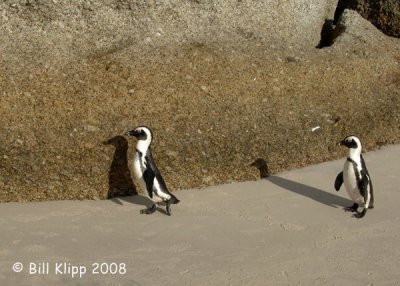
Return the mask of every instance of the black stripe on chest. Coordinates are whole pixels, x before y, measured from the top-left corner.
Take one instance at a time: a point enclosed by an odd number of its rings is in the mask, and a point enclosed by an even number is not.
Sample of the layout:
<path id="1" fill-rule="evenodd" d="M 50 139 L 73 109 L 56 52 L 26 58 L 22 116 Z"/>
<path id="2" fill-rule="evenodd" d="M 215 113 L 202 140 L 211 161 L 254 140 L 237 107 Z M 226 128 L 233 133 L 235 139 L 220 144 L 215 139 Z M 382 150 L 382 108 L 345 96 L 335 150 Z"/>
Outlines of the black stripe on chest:
<path id="1" fill-rule="evenodd" d="M 353 168 L 357 182 L 358 183 L 360 183 L 362 179 L 362 176 L 358 168 L 358 164 L 353 160 L 351 158 L 347 158 L 347 161 L 351 163 L 352 163 L 353 167 Z"/>

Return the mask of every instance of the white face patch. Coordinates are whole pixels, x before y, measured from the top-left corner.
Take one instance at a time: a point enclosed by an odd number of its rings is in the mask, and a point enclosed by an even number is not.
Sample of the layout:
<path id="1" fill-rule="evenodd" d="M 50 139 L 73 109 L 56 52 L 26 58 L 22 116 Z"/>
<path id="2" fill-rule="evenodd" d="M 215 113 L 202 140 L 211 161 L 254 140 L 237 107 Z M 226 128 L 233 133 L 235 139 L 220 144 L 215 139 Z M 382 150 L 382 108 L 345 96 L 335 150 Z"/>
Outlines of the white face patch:
<path id="1" fill-rule="evenodd" d="M 148 128 L 144 127 L 138 127 L 134 130 L 137 130 L 137 132 L 142 132 L 146 133 L 146 139 L 139 139 L 137 142 L 136 149 L 143 153 L 144 154 L 146 154 L 149 147 L 151 143 L 152 139 L 152 134 L 150 130 Z"/>
<path id="2" fill-rule="evenodd" d="M 345 140 L 346 142 L 351 143 L 353 141 L 357 143 L 358 147 L 361 147 L 361 143 L 360 139 L 354 136 L 349 136 L 351 137 L 347 137 Z"/>
<path id="3" fill-rule="evenodd" d="M 352 144 L 356 143 L 357 147 L 355 148 L 349 148 L 348 151 L 348 157 L 350 158 L 359 164 L 361 163 L 360 160 L 360 155 L 362 150 L 361 141 L 355 136 L 350 136 L 346 138 L 345 137 L 345 142 L 351 144 Z"/>

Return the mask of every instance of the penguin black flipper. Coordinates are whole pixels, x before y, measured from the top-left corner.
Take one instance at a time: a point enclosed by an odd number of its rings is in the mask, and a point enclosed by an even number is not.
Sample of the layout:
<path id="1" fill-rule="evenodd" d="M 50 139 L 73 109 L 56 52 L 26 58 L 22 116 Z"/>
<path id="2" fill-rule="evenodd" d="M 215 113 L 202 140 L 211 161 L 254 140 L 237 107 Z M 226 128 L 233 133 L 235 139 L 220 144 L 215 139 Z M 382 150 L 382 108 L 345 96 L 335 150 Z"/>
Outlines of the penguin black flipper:
<path id="1" fill-rule="evenodd" d="M 149 197 L 152 198 L 153 198 L 153 188 L 155 175 L 154 171 L 150 168 L 148 168 L 144 171 L 143 176 L 143 178 L 146 184 L 146 188 L 148 192 Z"/>
<path id="2" fill-rule="evenodd" d="M 179 203 L 179 200 L 170 192 L 169 191 L 163 178 L 159 170 L 154 162 L 151 151 L 149 150 L 145 158 L 148 165 L 148 169 L 152 171 L 154 175 L 153 179 L 153 183 L 156 179 L 160 187 L 160 191 L 164 193 L 169 195 L 171 197 L 169 201 L 170 203 L 175 204 Z M 158 191 L 153 189 L 154 186 L 154 182 L 152 187 L 152 191 Z"/>
<path id="3" fill-rule="evenodd" d="M 367 177 L 371 177 L 369 175 L 369 173 L 366 166 L 364 159 L 362 155 L 360 155 L 362 170 L 369 176 Z"/>
<path id="4" fill-rule="evenodd" d="M 145 182 L 148 195 L 152 200 L 153 197 L 153 187 L 155 174 L 154 173 L 150 168 L 147 168 L 143 173 L 143 178 Z M 140 211 L 141 214 L 151 214 L 155 212 L 156 210 L 156 205 L 153 203 L 152 205 Z"/>
<path id="5" fill-rule="evenodd" d="M 147 170 L 151 170 L 152 180 L 154 185 L 154 178 L 156 178 L 159 184 L 162 189 L 167 191 L 168 192 L 165 182 L 161 175 L 161 174 L 155 163 L 150 150 L 149 150 L 145 157 L 146 162 L 148 167 Z M 153 184 L 151 187 L 153 188 Z"/>
<path id="6" fill-rule="evenodd" d="M 358 187 L 360 191 L 360 194 L 363 196 L 364 200 L 364 204 L 365 204 L 363 209 L 361 213 L 357 212 L 356 214 L 352 215 L 357 218 L 361 218 L 365 216 L 366 213 L 369 206 L 366 206 L 367 202 L 369 198 L 367 197 L 369 196 L 368 191 L 369 177 L 363 168 L 360 173 L 361 177 L 361 178 L 358 182 Z"/>
<path id="7" fill-rule="evenodd" d="M 337 176 L 335 180 L 334 186 L 337 192 L 338 191 L 339 191 L 341 186 L 343 183 L 343 172 L 340 172 Z"/>
<path id="8" fill-rule="evenodd" d="M 362 168 L 365 172 L 368 177 L 369 184 L 370 190 L 370 198 L 369 209 L 373 209 L 374 207 L 374 200 L 373 187 L 372 183 L 371 178 L 367 169 L 364 159 L 362 155 L 360 155 Z"/>
<path id="9" fill-rule="evenodd" d="M 368 195 L 368 189 L 367 191 L 369 181 L 368 177 L 365 171 L 362 169 L 360 172 L 360 178 L 361 179 L 357 180 L 357 184 L 360 191 L 360 193 L 364 198 L 365 202 Z"/>

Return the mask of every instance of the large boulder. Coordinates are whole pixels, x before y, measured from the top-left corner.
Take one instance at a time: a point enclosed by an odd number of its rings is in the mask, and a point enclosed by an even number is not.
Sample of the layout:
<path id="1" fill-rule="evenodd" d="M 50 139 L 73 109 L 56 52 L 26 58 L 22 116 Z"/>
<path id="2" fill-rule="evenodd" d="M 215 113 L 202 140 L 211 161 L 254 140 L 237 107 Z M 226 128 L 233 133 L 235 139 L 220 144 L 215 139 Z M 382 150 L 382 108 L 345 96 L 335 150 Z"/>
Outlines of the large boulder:
<path id="1" fill-rule="evenodd" d="M 257 44 L 274 49 L 309 47 L 315 46 L 319 40 L 319 32 L 325 18 L 332 18 L 337 0 L 310 1 L 306 0 L 274 1 L 212 0 L 165 1 L 149 0 L 145 1 L 125 0 L 92 1 L 88 0 L 71 1 L 67 0 L 54 1 L 33 0 L 9 0 L 0 2 L 0 50 L 10 72 L 18 68 L 18 72 L 68 63 L 72 60 L 99 56 L 120 51 L 129 48 L 137 56 L 143 55 L 146 51 L 165 46 L 174 47 L 187 43 L 237 45 L 241 43 L 256 40 Z"/>
<path id="2" fill-rule="evenodd" d="M 363 17 L 367 19 L 383 32 L 389 36 L 400 37 L 400 1 L 396 0 L 339 0 L 336 16 L 337 20 L 344 9 L 351 9 L 355 10 L 360 13 Z"/>
<path id="3" fill-rule="evenodd" d="M 249 165 L 257 159 L 267 160 L 271 173 L 344 156 L 332 143 L 348 134 L 357 133 L 363 140 L 365 150 L 399 141 L 400 89 L 398 57 L 399 41 L 383 35 L 368 22 L 351 13 L 343 19 L 347 29 L 332 47 L 316 49 L 324 19 L 333 17 L 336 1 L 289 0 L 285 1 L 211 1 L 122 1 L 113 0 L 101 1 L 79 0 L 75 1 L 7 0 L 0 3 L 0 201 L 26 201 L 33 200 L 103 198 L 137 193 L 130 169 L 135 140 L 123 137 L 127 131 L 138 125 L 149 125 L 154 131 L 154 156 L 171 190 L 198 187 L 234 181 L 258 178 L 258 171 Z"/>

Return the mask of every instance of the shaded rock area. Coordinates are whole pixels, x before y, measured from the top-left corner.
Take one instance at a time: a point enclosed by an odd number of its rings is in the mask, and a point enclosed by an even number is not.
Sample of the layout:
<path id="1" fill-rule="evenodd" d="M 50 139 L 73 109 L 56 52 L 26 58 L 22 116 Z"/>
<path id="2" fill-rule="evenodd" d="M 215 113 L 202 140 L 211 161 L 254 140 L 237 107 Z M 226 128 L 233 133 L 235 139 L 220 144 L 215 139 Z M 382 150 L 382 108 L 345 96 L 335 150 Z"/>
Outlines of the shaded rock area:
<path id="1" fill-rule="evenodd" d="M 335 14 L 336 21 L 339 18 L 341 13 L 346 9 L 352 9 L 358 12 L 365 18 L 372 22 L 375 26 L 386 34 L 390 36 L 396 37 L 400 37 L 400 1 L 396 0 L 339 0 L 337 10 Z"/>
<path id="2" fill-rule="evenodd" d="M 154 134 L 153 154 L 171 190 L 201 187 L 228 182 L 257 179 L 260 171 L 249 165 L 257 159 L 267 160 L 270 174 L 344 156 L 343 150 L 334 146 L 334 142 L 351 133 L 360 135 L 367 151 L 382 145 L 399 142 L 400 128 L 400 40 L 386 36 L 355 12 L 345 10 L 339 23 L 345 28 L 330 47 L 315 50 L 324 20 L 333 17 L 337 1 L 329 1 L 312 4 L 307 1 L 116 1 L 101 1 L 5 1 L 1 2 L 0 45 L 0 201 L 21 201 L 67 199 L 101 199 L 138 192 L 130 168 L 136 141 L 122 136 L 138 124 L 152 127 Z"/>

